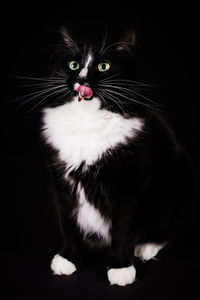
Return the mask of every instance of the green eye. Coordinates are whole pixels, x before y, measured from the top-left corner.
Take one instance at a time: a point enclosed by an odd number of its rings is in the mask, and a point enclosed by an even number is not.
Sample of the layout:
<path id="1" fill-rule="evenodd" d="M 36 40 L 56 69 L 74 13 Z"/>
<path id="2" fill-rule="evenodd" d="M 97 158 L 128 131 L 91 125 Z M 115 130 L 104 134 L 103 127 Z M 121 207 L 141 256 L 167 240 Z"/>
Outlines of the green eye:
<path id="1" fill-rule="evenodd" d="M 76 61 L 73 61 L 69 62 L 69 68 L 72 70 L 78 70 L 79 68 L 79 63 Z"/>
<path id="2" fill-rule="evenodd" d="M 110 68 L 110 64 L 105 62 L 98 64 L 98 69 L 100 72 L 104 72 L 109 70 Z"/>

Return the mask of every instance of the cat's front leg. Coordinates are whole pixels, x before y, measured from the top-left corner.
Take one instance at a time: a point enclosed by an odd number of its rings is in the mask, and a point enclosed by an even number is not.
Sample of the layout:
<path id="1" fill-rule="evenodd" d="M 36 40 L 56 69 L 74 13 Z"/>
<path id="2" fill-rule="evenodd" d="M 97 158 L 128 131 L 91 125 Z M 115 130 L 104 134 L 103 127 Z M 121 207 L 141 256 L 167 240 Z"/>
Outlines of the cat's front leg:
<path id="1" fill-rule="evenodd" d="M 135 236 L 131 230 L 132 226 L 131 221 L 128 216 L 126 219 L 126 212 L 122 218 L 121 215 L 115 216 L 115 220 L 113 221 L 112 228 L 112 239 L 110 251 L 109 265 L 107 273 L 109 281 L 111 285 L 115 285 L 124 286 L 133 283 L 135 280 L 136 274 L 136 270 L 133 264 L 133 257 L 135 240 Z"/>
<path id="2" fill-rule="evenodd" d="M 64 240 L 64 245 L 62 249 L 59 254 L 56 254 L 53 258 L 51 262 L 51 269 L 55 275 L 70 275 L 73 273 L 81 266 L 83 254 L 82 256 L 82 246 L 80 234 L 78 229 L 76 225 L 73 220 L 74 219 L 66 218 L 62 218 L 61 221 L 61 230 L 63 234 Z"/>

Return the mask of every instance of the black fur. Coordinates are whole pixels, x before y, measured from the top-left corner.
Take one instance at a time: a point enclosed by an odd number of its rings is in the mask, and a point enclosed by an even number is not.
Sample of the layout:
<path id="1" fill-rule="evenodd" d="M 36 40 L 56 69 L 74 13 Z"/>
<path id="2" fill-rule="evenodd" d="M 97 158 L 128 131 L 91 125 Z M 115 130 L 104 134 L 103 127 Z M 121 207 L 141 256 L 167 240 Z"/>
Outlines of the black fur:
<path id="1" fill-rule="evenodd" d="M 85 239 L 76 223 L 76 218 L 73 213 L 77 203 L 76 189 L 79 181 L 84 188 L 87 197 L 106 219 L 111 220 L 112 225 L 111 232 L 112 241 L 109 250 L 109 268 L 116 268 L 129 266 L 134 263 L 134 248 L 136 244 L 148 242 L 172 242 L 179 234 L 184 232 L 188 225 L 189 208 L 194 196 L 194 176 L 190 161 L 184 151 L 178 143 L 172 131 L 152 104 L 140 96 L 133 102 L 123 98 L 123 107 L 112 101 L 104 95 L 105 101 L 101 102 L 102 107 L 120 114 L 127 118 L 134 116 L 144 119 L 145 126 L 143 131 L 138 133 L 137 138 L 129 139 L 127 145 L 119 145 L 105 153 L 95 164 L 89 167 L 87 171 L 83 171 L 85 162 L 76 170 L 71 170 L 70 177 L 77 181 L 73 190 L 63 176 L 66 171 L 67 163 L 59 160 L 58 155 L 59 149 L 55 149 L 44 139 L 57 193 L 56 200 L 64 243 L 61 255 L 73 262 L 76 266 L 80 266 L 84 255 L 89 248 L 98 247 L 102 245 L 100 237 L 94 234 L 88 235 Z M 76 94 L 73 89 L 73 85 L 77 80 L 81 84 L 87 84 L 91 86 L 95 96 L 101 97 L 97 89 L 99 80 L 114 75 L 113 79 L 137 80 L 137 72 L 134 52 L 135 40 L 130 38 L 131 32 L 125 34 L 120 43 L 111 46 L 105 41 L 104 49 L 108 47 L 106 51 L 101 51 L 103 44 L 96 41 L 94 37 L 87 40 L 76 37 L 79 50 L 75 48 L 70 35 L 62 29 L 62 33 L 66 40 L 55 57 L 53 73 L 50 78 L 61 77 L 68 85 L 70 92 L 67 98 L 49 96 L 44 106 L 55 107 L 72 100 L 72 95 Z M 83 66 L 89 46 L 95 58 L 86 79 L 77 79 L 78 72 L 67 69 L 67 63 L 72 59 L 79 61 Z M 101 74 L 93 66 L 102 61 L 109 61 L 112 66 L 110 71 Z M 117 86 L 125 87 L 120 81 Z M 113 93 L 113 97 L 120 98 L 120 96 Z M 135 83 L 135 88 L 140 88 L 139 84 Z"/>

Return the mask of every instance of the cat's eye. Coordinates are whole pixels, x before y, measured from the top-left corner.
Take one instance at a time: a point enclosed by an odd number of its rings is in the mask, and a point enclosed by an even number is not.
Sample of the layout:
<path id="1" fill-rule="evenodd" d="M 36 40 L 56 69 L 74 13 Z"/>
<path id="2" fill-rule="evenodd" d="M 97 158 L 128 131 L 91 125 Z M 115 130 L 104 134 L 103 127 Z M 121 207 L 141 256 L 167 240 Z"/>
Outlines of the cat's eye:
<path id="1" fill-rule="evenodd" d="M 109 70 L 110 68 L 110 64 L 109 63 L 103 62 L 104 63 L 99 63 L 98 65 L 98 69 L 100 72 L 104 72 Z"/>
<path id="2" fill-rule="evenodd" d="M 74 70 L 78 70 L 79 68 L 79 63 L 76 61 L 70 61 L 69 64 L 69 68 L 74 71 Z"/>

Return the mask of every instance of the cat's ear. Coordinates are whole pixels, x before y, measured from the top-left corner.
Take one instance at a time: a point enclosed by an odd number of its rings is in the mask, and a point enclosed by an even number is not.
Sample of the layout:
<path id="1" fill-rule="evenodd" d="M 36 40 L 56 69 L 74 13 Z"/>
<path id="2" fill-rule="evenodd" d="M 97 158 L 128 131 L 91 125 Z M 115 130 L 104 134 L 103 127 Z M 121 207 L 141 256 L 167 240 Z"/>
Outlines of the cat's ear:
<path id="1" fill-rule="evenodd" d="M 69 31 L 66 27 L 62 26 L 60 28 L 60 33 L 63 40 L 66 44 L 71 44 L 71 39 L 72 41 L 71 36 L 71 35 Z"/>
<path id="2" fill-rule="evenodd" d="M 117 46 L 117 50 L 119 51 L 123 51 L 127 52 L 132 53 L 134 48 L 136 45 L 136 34 L 134 30 L 126 30 L 121 36 L 119 40 L 119 42 Z"/>

